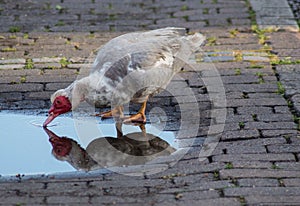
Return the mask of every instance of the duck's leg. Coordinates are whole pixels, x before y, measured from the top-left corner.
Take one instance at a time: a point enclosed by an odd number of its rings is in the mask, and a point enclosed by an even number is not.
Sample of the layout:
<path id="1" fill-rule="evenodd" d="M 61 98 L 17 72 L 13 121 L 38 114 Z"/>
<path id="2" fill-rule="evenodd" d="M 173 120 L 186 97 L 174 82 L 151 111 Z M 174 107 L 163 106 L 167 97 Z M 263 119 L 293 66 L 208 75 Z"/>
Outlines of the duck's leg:
<path id="1" fill-rule="evenodd" d="M 123 108 L 122 106 L 118 106 L 109 111 L 103 112 L 99 114 L 94 115 L 97 116 L 99 116 L 104 119 L 109 118 L 118 117 L 122 117 L 123 115 Z"/>
<path id="2" fill-rule="evenodd" d="M 122 126 L 122 121 L 118 121 L 118 119 L 115 124 L 116 129 L 117 133 L 117 138 L 122 138 L 123 137 Z"/>
<path id="3" fill-rule="evenodd" d="M 134 123 L 142 123 L 142 124 L 146 123 L 146 119 L 145 112 L 146 108 L 147 100 L 143 102 L 140 109 L 137 114 L 132 115 L 128 117 L 124 117 L 122 118 L 123 122 L 123 123 L 127 124 Z"/>

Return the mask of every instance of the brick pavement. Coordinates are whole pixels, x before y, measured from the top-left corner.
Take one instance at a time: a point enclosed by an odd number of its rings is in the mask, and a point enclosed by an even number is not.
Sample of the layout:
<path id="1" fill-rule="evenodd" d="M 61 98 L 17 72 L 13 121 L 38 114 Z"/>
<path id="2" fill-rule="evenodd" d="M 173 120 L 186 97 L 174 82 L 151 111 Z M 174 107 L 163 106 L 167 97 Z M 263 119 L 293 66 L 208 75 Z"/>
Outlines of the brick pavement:
<path id="1" fill-rule="evenodd" d="M 117 171 L 128 174 L 109 173 L 105 170 L 88 173 L 32 176 L 0 177 L 0 205 L 53 205 L 58 204 L 73 205 L 84 204 L 107 205 L 270 205 L 299 205 L 300 169 L 299 158 L 299 133 L 296 122 L 297 118 L 299 89 L 298 84 L 299 56 L 297 52 L 299 33 L 286 30 L 267 31 L 251 28 L 254 18 L 248 1 L 231 0 L 230 4 L 224 0 L 180 1 L 122 1 L 100 1 L 95 0 L 85 4 L 62 1 L 35 1 L 7 3 L 9 1 L 0 1 L 1 25 L 0 46 L 1 50 L 0 71 L 0 83 L 1 109 L 45 109 L 49 107 L 49 96 L 54 90 L 66 86 L 75 79 L 86 61 L 101 44 L 125 31 L 157 28 L 165 26 L 184 26 L 192 30 L 199 30 L 207 36 L 207 43 L 196 56 L 197 63 L 196 69 L 187 69 L 172 81 L 171 86 L 179 89 L 183 83 L 194 91 L 200 106 L 201 119 L 198 135 L 190 135 L 189 130 L 196 126 L 191 123 L 179 137 L 182 147 L 191 148 L 178 162 L 172 157 L 159 159 L 143 167 L 116 168 Z M 213 98 L 212 94 L 222 89 L 210 84 L 216 78 L 210 71 L 215 67 L 220 75 L 226 97 L 226 123 L 219 114 L 224 109 L 218 100 Z M 225 127 L 223 131 L 208 137 L 211 125 Z M 208 149 L 216 144 L 216 148 L 202 156 L 201 149 Z M 179 129 L 175 118 L 169 129 L 175 131 Z M 202 143 L 212 137 L 212 143 Z M 188 100 L 179 103 L 188 106 Z M 14 29 L 21 30 L 17 33 L 10 33 Z M 128 176 L 138 172 L 141 176 Z M 156 169 L 162 171 L 151 175 Z"/>

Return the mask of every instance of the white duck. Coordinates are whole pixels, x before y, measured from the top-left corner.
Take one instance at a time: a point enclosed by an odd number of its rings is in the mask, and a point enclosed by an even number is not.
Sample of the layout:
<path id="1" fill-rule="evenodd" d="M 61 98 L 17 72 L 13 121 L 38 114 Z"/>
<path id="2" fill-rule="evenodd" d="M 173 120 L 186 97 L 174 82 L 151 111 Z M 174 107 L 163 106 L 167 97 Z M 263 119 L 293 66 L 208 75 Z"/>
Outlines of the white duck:
<path id="1" fill-rule="evenodd" d="M 124 123 L 135 122 L 146 123 L 145 110 L 146 104 L 148 97 L 153 95 L 166 88 L 173 77 L 186 63 L 193 52 L 199 48 L 206 38 L 198 32 L 193 35 L 185 35 L 186 31 L 184 28 L 176 28 L 170 27 L 144 32 L 138 32 L 125 34 L 111 40 L 103 46 L 99 50 L 89 75 L 79 80 L 75 81 L 67 88 L 56 91 L 51 97 L 52 106 L 49 111 L 49 114 L 43 125 L 45 127 L 55 118 L 61 114 L 74 110 L 83 100 L 98 107 L 102 107 L 111 105 L 112 111 L 101 113 L 101 117 L 109 117 L 118 116 L 122 118 Z M 141 108 L 137 114 L 124 118 L 122 105 L 131 101 L 142 104 Z"/>

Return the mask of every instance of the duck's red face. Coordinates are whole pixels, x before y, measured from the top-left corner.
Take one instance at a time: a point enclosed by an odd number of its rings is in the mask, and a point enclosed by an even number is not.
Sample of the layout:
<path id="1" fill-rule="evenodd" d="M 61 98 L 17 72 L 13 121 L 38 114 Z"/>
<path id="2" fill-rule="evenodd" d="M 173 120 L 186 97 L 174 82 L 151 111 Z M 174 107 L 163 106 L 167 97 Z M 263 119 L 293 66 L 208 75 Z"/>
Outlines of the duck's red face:
<path id="1" fill-rule="evenodd" d="M 51 137 L 49 140 L 51 143 L 53 147 L 53 151 L 56 156 L 61 157 L 66 157 L 70 152 L 72 148 L 72 144 L 70 140 L 70 139 L 67 138 Z"/>
<path id="2" fill-rule="evenodd" d="M 63 96 L 59 96 L 54 99 L 54 100 L 51 107 L 48 112 L 49 113 L 48 117 L 43 124 L 44 128 L 45 127 L 54 119 L 61 114 L 71 111 L 72 107 L 71 103 L 67 97 Z"/>

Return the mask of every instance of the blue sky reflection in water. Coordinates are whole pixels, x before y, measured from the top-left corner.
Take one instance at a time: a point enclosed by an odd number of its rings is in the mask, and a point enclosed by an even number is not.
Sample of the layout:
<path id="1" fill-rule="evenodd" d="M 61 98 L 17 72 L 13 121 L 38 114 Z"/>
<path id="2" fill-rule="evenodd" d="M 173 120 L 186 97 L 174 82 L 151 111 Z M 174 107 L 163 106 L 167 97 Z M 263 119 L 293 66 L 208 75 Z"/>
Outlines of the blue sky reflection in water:
<path id="1" fill-rule="evenodd" d="M 49 174 L 59 172 L 77 171 L 69 164 L 55 159 L 52 154 L 52 146 L 48 140 L 49 138 L 42 127 L 35 126 L 35 124 L 41 125 L 46 117 L 42 116 L 8 113 L 0 112 L 0 123 L 3 127 L 0 131 L 0 175 L 33 174 Z M 99 136 L 93 138 L 91 133 L 85 140 L 81 141 L 78 137 L 73 119 L 67 116 L 62 116 L 53 121 L 52 126 L 48 128 L 60 137 L 65 136 L 71 138 L 80 144 L 85 149 L 88 143 Z M 176 144 L 174 133 L 157 130 L 154 126 L 147 124 L 146 129 L 147 132 L 158 136 L 169 143 L 173 147 L 177 149 L 178 147 L 177 142 Z M 113 121 L 105 121 L 98 124 L 101 137 L 105 136 L 116 137 L 117 135 Z M 127 125 L 123 125 L 123 133 L 126 134 L 140 131 L 138 127 Z"/>

